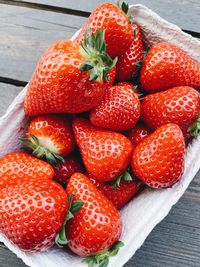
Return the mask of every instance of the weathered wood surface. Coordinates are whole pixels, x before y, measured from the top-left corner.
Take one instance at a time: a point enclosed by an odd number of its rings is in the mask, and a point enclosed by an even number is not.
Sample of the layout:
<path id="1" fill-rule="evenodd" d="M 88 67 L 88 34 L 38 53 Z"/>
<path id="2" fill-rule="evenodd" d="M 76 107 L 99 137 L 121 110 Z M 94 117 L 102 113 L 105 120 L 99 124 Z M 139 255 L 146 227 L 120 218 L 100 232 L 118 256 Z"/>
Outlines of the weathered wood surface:
<path id="1" fill-rule="evenodd" d="M 176 24 L 185 29 L 195 31 L 199 31 L 199 25 L 198 21 L 200 20 L 199 16 L 200 12 L 200 4 L 199 0 L 186 1 L 174 0 L 167 0 L 163 1 L 151 0 L 152 1 L 146 0 L 126 0 L 127 3 L 132 4 L 139 4 L 137 3 L 143 4 L 160 14 L 164 18 L 171 22 Z M 103 2 L 107 2 L 106 0 L 76 0 L 72 1 L 54 0 L 26 0 L 22 2 L 32 3 L 33 2 L 38 4 L 49 5 L 56 7 L 68 8 L 76 10 L 80 10 L 89 11 L 93 10 L 95 7 Z M 16 2 L 20 3 L 20 0 L 10 1 L 12 2 Z M 118 1 L 112 0 L 108 2 L 112 2 L 115 3 Z"/>
<path id="2" fill-rule="evenodd" d="M 69 38 L 79 29 L 86 19 L 86 18 L 51 12 L 26 8 L 22 7 L 10 6 L 0 4 L 0 36 L 1 34 L 0 43 L 0 76 L 15 79 L 22 81 L 28 81 L 30 78 L 34 70 L 38 60 L 44 51 L 51 43 L 61 39 L 65 39 Z"/>
<path id="3" fill-rule="evenodd" d="M 0 81 L 20 85 L 22 81 L 28 81 L 35 67 L 37 61 L 42 53 L 49 44 L 59 39 L 71 37 L 78 28 L 85 22 L 87 13 L 98 3 L 104 2 L 100 0 L 79 0 L 71 1 L 54 0 L 10 1 L 4 1 L 0 0 L 0 32 L 1 36 L 0 41 Z M 174 206 L 167 218 L 156 227 L 147 239 L 142 247 L 126 265 L 126 267 L 155 267 L 159 266 L 168 267 L 200 267 L 200 172 L 199 172 L 184 195 L 175 207 Z M 199 31 L 200 19 L 200 9 L 199 0 L 181 1 L 155 1 L 141 0 L 140 3 L 145 4 L 154 10 L 166 19 L 179 25 L 179 26 L 188 30 Z M 22 88 L 10 84 L 0 83 L 0 116 L 4 113 L 9 104 Z M 0 245 L 0 267 L 25 267 L 23 262 L 1 244 Z M 45 9 L 38 5 L 38 3 L 49 6 Z M 72 9 L 74 15 L 69 15 L 69 9 Z M 37 10 L 32 3 L 33 2 L 37 4 Z M 138 2 L 130 0 L 129 4 Z M 22 6 L 16 6 L 17 1 Z M 81 13 L 75 10 L 80 10 L 85 11 Z M 54 7 L 61 7 L 60 8 L 54 10 Z M 13 5 L 5 5 L 6 2 Z M 29 1 L 29 7 L 25 7 Z"/>

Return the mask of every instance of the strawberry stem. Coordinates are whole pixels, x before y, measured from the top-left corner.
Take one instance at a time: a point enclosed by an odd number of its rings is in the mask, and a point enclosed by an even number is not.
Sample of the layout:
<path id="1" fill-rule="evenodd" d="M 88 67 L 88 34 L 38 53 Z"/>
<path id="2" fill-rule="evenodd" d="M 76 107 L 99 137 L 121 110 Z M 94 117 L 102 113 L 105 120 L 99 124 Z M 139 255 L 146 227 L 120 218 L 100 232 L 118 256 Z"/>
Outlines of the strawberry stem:
<path id="1" fill-rule="evenodd" d="M 102 82 L 108 79 L 110 70 L 116 65 L 117 61 L 117 57 L 113 60 L 106 52 L 105 34 L 105 30 L 99 31 L 101 30 L 97 30 L 95 34 L 90 30 L 92 29 L 88 29 L 85 33 L 83 43 L 81 44 L 82 50 L 82 54 L 85 56 L 86 60 L 80 67 L 81 72 L 82 71 L 89 71 L 90 73 L 90 80 L 95 80 L 99 78 Z"/>
<path id="2" fill-rule="evenodd" d="M 116 191 L 117 186 L 120 187 L 121 180 L 123 179 L 125 181 L 131 181 L 133 180 L 131 175 L 130 172 L 130 167 L 128 167 L 126 171 L 120 175 L 113 181 L 111 183 L 114 191 Z"/>
<path id="3" fill-rule="evenodd" d="M 128 13 L 129 7 L 128 3 L 125 2 L 121 0 L 120 0 L 117 2 L 117 6 L 126 14 Z"/>
<path id="4" fill-rule="evenodd" d="M 88 267 L 107 267 L 109 263 L 109 257 L 115 256 L 119 252 L 120 248 L 124 246 L 124 243 L 121 241 L 119 241 L 115 243 L 109 250 L 99 254 L 89 257 L 86 258 L 81 261 L 88 264 Z"/>
<path id="5" fill-rule="evenodd" d="M 66 246 L 70 241 L 68 240 L 66 236 L 66 232 L 65 230 L 67 222 L 74 217 L 75 214 L 83 207 L 84 203 L 81 201 L 73 201 L 74 196 L 73 194 L 69 196 L 68 195 L 69 206 L 69 210 L 65 218 L 64 222 L 62 226 L 62 228 L 58 234 L 57 234 L 55 239 L 55 243 L 60 247 Z"/>
<path id="6" fill-rule="evenodd" d="M 48 149 L 45 147 L 40 145 L 38 138 L 32 134 L 29 134 L 29 138 L 19 138 L 19 139 L 22 143 L 24 147 L 32 151 L 32 154 L 37 157 L 45 160 L 52 165 L 55 166 L 59 163 L 57 162 L 60 161 L 65 162 L 64 158 L 61 156 L 57 154 L 52 152 Z"/>
<path id="7" fill-rule="evenodd" d="M 200 115 L 195 122 L 189 127 L 188 131 L 192 137 L 197 137 L 200 133 Z"/>

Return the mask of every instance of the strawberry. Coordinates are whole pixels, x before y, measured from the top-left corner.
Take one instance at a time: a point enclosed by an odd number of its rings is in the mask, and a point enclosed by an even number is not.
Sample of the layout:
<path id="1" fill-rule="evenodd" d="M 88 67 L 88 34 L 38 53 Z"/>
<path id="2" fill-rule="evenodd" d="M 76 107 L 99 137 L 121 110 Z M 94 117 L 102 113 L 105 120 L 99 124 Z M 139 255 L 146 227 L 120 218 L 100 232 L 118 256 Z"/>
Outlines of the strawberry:
<path id="1" fill-rule="evenodd" d="M 69 179 L 74 173 L 79 172 L 83 172 L 84 170 L 84 168 L 81 161 L 76 154 L 71 154 L 67 158 L 66 157 L 64 162 L 60 162 L 58 166 L 55 167 L 55 175 L 54 179 L 58 182 L 65 186 L 66 186 L 69 180 Z"/>
<path id="2" fill-rule="evenodd" d="M 99 266 L 108 266 L 106 265 L 101 265 L 105 260 L 108 264 L 109 256 L 114 255 L 109 250 L 113 244 L 119 240 L 122 229 L 122 223 L 120 215 L 118 211 L 114 206 L 92 183 L 87 177 L 80 173 L 76 173 L 71 177 L 67 187 L 67 195 L 73 195 L 75 200 L 80 200 L 84 202 L 83 206 L 68 223 L 66 229 L 66 236 L 70 241 L 68 245 L 71 250 L 79 256 L 84 257 L 96 255 L 96 256 L 88 258 L 85 261 L 89 263 L 95 263 Z"/>
<path id="3" fill-rule="evenodd" d="M 110 88 L 106 88 L 104 97 L 97 107 L 92 110 L 90 114 L 90 120 L 93 125 L 105 128 L 112 130 L 121 131 L 125 131 L 135 126 L 140 116 L 140 103 L 139 99 L 137 95 L 133 90 L 132 84 L 126 84 L 128 85 L 120 86 L 116 85 Z"/>
<path id="4" fill-rule="evenodd" d="M 101 99 L 104 93 L 104 81 L 107 77 L 109 72 L 116 63 L 116 59 L 113 61 L 105 51 L 104 32 L 96 31 L 96 37 L 91 32 L 85 39 L 81 46 L 69 40 L 58 41 L 49 47 L 40 60 L 34 74 L 29 83 L 24 103 L 25 114 L 31 116 L 53 113 L 80 113 L 91 109 L 96 106 Z"/>
<path id="5" fill-rule="evenodd" d="M 24 152 L 13 152 L 11 153 L 6 155 L 0 159 L 0 188 L 2 188 L 8 186 L 15 185 L 16 183 L 25 181 L 27 182 L 31 179 L 42 179 L 46 180 L 46 179 L 50 180 L 53 178 L 54 174 L 54 170 L 52 166 L 47 163 L 32 156 Z"/>
<path id="6" fill-rule="evenodd" d="M 179 180 L 183 173 L 184 167 L 184 159 L 185 147 L 184 138 L 181 130 L 178 125 L 171 123 L 162 126 L 139 143 L 134 150 L 131 163 L 132 169 L 134 174 L 145 183 L 150 186 L 155 188 L 170 187 Z"/>
<path id="7" fill-rule="evenodd" d="M 138 125 L 127 132 L 127 137 L 131 140 L 133 147 L 135 147 L 145 138 L 151 133 L 149 129 L 147 129 L 144 125 L 140 124 L 138 124 Z"/>
<path id="8" fill-rule="evenodd" d="M 96 33 L 97 30 L 101 30 L 105 29 L 105 33 L 106 49 L 107 53 L 113 58 L 122 54 L 126 51 L 131 44 L 133 35 L 131 27 L 131 23 L 127 15 L 128 7 L 124 10 L 125 12 L 115 5 L 108 2 L 109 3 L 104 3 L 99 6 L 92 12 L 85 25 L 81 31 L 75 39 L 75 42 L 80 43 L 83 41 L 84 36 L 87 31 L 87 29 L 91 28 L 92 32 Z"/>
<path id="9" fill-rule="evenodd" d="M 16 245 L 22 250 L 30 252 L 43 251 L 53 246 L 56 235 L 60 230 L 61 228 L 68 210 L 67 194 L 62 187 L 53 181 L 41 179 L 31 179 L 28 181 L 24 181 L 20 183 L 0 189 L 0 231 Z"/>
<path id="10" fill-rule="evenodd" d="M 73 122 L 73 129 L 77 143 L 81 152 L 84 164 L 88 172 L 95 176 L 98 180 L 104 182 L 113 180 L 126 170 L 130 161 L 131 156 L 132 152 L 132 145 L 129 139 L 128 139 L 122 134 L 99 128 L 92 125 L 86 120 L 80 118 L 76 118 Z"/>
<path id="11" fill-rule="evenodd" d="M 187 134 L 187 130 L 191 124 L 195 122 L 199 114 L 200 110 L 200 94 L 194 88 L 183 86 L 175 87 L 162 92 L 154 93 L 156 94 L 147 95 L 143 100 L 141 105 L 142 113 L 142 119 L 147 126 L 151 129 L 154 130 L 158 128 L 162 125 L 168 123 L 174 123 L 178 124 L 185 134 Z"/>
<path id="12" fill-rule="evenodd" d="M 142 184 L 139 182 L 134 178 L 130 181 L 121 180 L 119 186 L 114 187 L 112 183 L 101 183 L 92 175 L 88 173 L 87 176 L 98 189 L 113 203 L 115 207 L 119 209 L 124 206 L 127 202 L 131 200 L 142 187 Z"/>
<path id="13" fill-rule="evenodd" d="M 190 86 L 196 88 L 200 88 L 200 64 L 192 59 L 182 50 L 175 45 L 170 43 L 162 42 L 152 46 L 148 54 L 145 59 L 142 67 L 140 79 L 142 87 L 149 92 L 154 92 L 163 90 L 177 86 Z"/>
<path id="14" fill-rule="evenodd" d="M 124 86 L 125 87 L 129 85 L 132 85 L 132 88 L 135 93 L 136 93 L 139 97 L 142 93 L 138 85 L 133 85 L 132 83 L 128 82 L 118 82 L 117 85 L 120 86 Z"/>
<path id="15" fill-rule="evenodd" d="M 75 143 L 74 138 L 71 127 L 71 123 L 68 118 L 64 116 L 50 115 L 42 115 L 44 116 L 39 116 L 33 119 L 30 123 L 27 132 L 27 138 L 23 138 L 21 139 L 24 145 L 28 148 L 33 151 L 33 155 L 34 155 L 40 158 L 44 158 L 53 165 L 57 164 L 57 159 L 62 160 L 62 157 L 66 156 L 74 149 Z"/>
<path id="16" fill-rule="evenodd" d="M 137 24 L 133 23 L 132 26 L 133 38 L 132 42 L 130 46 L 125 53 L 119 56 L 118 61 L 116 65 L 117 69 L 117 80 L 120 81 L 129 81 L 133 79 L 138 69 L 136 64 L 142 61 L 143 61 L 144 53 L 144 48 L 142 39 L 142 35 L 140 27 Z"/>

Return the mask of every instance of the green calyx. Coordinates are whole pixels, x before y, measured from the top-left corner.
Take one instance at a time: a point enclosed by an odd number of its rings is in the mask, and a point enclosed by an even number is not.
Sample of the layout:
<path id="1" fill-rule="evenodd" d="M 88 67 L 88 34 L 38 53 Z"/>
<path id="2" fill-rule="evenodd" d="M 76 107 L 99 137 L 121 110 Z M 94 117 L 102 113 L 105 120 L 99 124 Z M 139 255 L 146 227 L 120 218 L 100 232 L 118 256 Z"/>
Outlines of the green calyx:
<path id="1" fill-rule="evenodd" d="M 80 66 L 80 70 L 83 71 L 89 71 L 90 73 L 90 80 L 95 80 L 99 78 L 102 82 L 109 79 L 109 73 L 111 69 L 115 66 L 117 62 L 117 58 L 113 59 L 106 53 L 105 32 L 105 30 L 99 31 L 98 29 L 95 34 L 90 30 L 85 31 L 84 41 L 81 45 L 82 49 L 82 52 L 86 58 L 86 61 Z"/>
<path id="2" fill-rule="evenodd" d="M 189 127 L 188 131 L 192 137 L 197 137 L 200 133 L 200 114 L 199 116 L 195 122 Z"/>
<path id="3" fill-rule="evenodd" d="M 63 247 L 67 245 L 69 242 L 69 241 L 66 236 L 66 225 L 69 220 L 73 218 L 76 213 L 83 207 L 84 203 L 81 201 L 73 201 L 74 196 L 73 194 L 69 196 L 68 195 L 69 206 L 69 210 L 65 218 L 64 222 L 62 226 L 62 228 L 58 234 L 56 235 L 55 242 L 59 247 Z"/>
<path id="4" fill-rule="evenodd" d="M 98 254 L 94 256 L 88 257 L 82 260 L 84 261 L 81 261 L 88 264 L 88 267 L 107 267 L 109 263 L 109 257 L 116 256 L 120 248 L 124 246 L 124 243 L 121 241 L 117 241 L 111 248 L 111 249 L 105 252 Z"/>
<path id="5" fill-rule="evenodd" d="M 58 161 L 60 161 L 64 162 L 64 158 L 57 154 L 52 152 L 47 148 L 41 145 L 40 144 L 38 138 L 32 134 L 29 134 L 29 138 L 21 138 L 19 139 L 22 143 L 24 147 L 32 151 L 32 154 L 38 158 L 42 158 L 43 159 L 52 165 L 55 166 L 57 165 Z"/>
<path id="6" fill-rule="evenodd" d="M 132 22 L 133 17 L 129 15 L 128 16 L 129 7 L 128 3 L 125 2 L 121 0 L 120 0 L 117 2 L 117 6 L 127 15 L 129 21 Z"/>
<path id="7" fill-rule="evenodd" d="M 143 98 L 143 94 L 141 93 L 136 93 L 139 99 L 141 99 L 142 96 Z M 138 85 L 134 85 L 136 86 L 133 86 L 132 90 L 134 91 L 138 89 Z"/>
<path id="8" fill-rule="evenodd" d="M 117 2 L 117 6 L 126 14 L 128 13 L 129 7 L 128 3 L 125 2 L 121 0 L 120 0 Z"/>
<path id="9" fill-rule="evenodd" d="M 114 191 L 116 191 L 116 188 L 119 187 L 120 187 L 121 180 L 127 181 L 131 181 L 133 180 L 131 175 L 130 172 L 130 167 L 128 167 L 126 171 L 120 175 L 111 183 Z"/>

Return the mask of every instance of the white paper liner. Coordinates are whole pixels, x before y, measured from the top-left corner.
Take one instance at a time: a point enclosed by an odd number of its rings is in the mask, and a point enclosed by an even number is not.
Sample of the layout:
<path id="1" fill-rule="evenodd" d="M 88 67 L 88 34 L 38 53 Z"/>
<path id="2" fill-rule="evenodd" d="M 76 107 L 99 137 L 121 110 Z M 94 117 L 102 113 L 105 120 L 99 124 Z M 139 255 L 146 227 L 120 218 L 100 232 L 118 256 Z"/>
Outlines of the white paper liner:
<path id="1" fill-rule="evenodd" d="M 200 147 L 200 137 L 193 140 L 187 149 L 185 160 L 185 171 L 181 180 L 171 188 L 159 190 L 147 189 L 135 198 L 124 207 L 121 212 L 124 225 L 121 240 L 126 244 L 119 252 L 117 256 L 110 258 L 110 262 L 109 267 L 121 267 L 133 256 L 136 251 L 142 244 L 154 227 L 167 215 L 171 208 L 180 198 L 199 169 L 200 165 L 200 159 L 199 155 Z M 133 5 L 130 9 L 130 14 L 133 15 L 135 21 L 142 27 L 145 40 L 150 45 L 162 41 L 169 41 L 181 47 L 185 52 L 196 60 L 200 60 L 200 42 L 196 39 L 187 34 L 183 33 L 180 28 L 164 20 L 148 8 L 142 5 Z M 10 106 L 5 114 L 0 120 L 0 157 L 14 150 L 20 149 L 20 145 L 18 138 L 24 135 L 27 123 L 27 118 L 25 118 L 23 110 L 23 101 L 26 91 L 26 86 L 23 91 L 19 94 Z M 0 234 L 0 239 L 5 245 L 28 265 L 32 267 L 39 267 L 43 266 L 54 267 L 62 267 L 66 266 L 77 267 L 83 267 L 87 265 L 81 263 L 81 259 L 68 251 L 57 248 L 53 248 L 45 252 L 32 254 L 24 252 L 14 245 L 4 236 Z"/>

